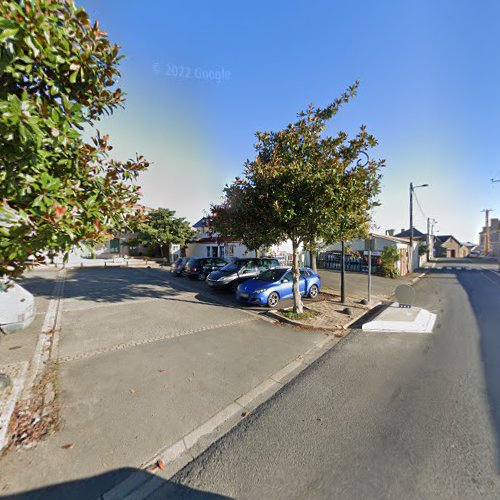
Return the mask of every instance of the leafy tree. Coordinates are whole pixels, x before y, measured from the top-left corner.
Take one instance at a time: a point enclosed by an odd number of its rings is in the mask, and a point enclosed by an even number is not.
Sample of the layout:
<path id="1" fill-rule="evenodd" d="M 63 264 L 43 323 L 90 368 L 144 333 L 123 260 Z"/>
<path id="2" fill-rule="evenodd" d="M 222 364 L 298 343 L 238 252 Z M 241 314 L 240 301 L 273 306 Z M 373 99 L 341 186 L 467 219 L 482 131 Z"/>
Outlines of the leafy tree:
<path id="1" fill-rule="evenodd" d="M 399 251 L 396 247 L 390 246 L 386 246 L 381 253 L 382 265 L 382 275 L 391 278 L 395 278 L 399 276 L 399 271 L 396 266 L 397 262 L 400 260 L 400 256 Z"/>
<path id="2" fill-rule="evenodd" d="M 110 158 L 109 137 L 96 132 L 91 142 L 84 140 L 84 127 L 90 131 L 100 118 L 123 106 L 125 96 L 116 85 L 119 76 L 118 65 L 121 58 L 118 45 L 111 44 L 105 32 L 101 30 L 97 21 L 92 25 L 84 9 L 75 7 L 73 0 L 13 0 L 0 3 L 0 274 L 18 275 L 26 268 L 28 259 L 44 260 L 46 253 L 65 252 L 83 240 L 101 242 L 109 238 L 113 230 L 121 230 L 139 215 L 139 187 L 135 185 L 139 173 L 149 166 L 142 156 L 122 162 Z"/>
<path id="3" fill-rule="evenodd" d="M 188 241 L 194 237 L 195 233 L 185 218 L 181 218 L 175 217 L 175 211 L 164 208 L 160 208 L 151 211 L 146 215 L 145 220 L 138 225 L 136 229 L 137 233 L 137 238 L 129 242 L 129 245 L 135 245 L 139 243 L 152 248 L 159 247 L 161 256 L 170 259 L 170 244 L 180 244 L 181 247 L 185 247 Z"/>
<path id="4" fill-rule="evenodd" d="M 427 254 L 427 252 L 429 248 L 427 244 L 422 242 L 419 242 L 418 247 L 418 254 L 420 257 Z"/>
<path id="5" fill-rule="evenodd" d="M 247 248 L 251 251 L 255 251 L 257 256 L 260 249 L 271 246 L 279 236 L 274 227 L 268 227 L 263 231 L 263 225 L 266 221 L 259 220 L 260 212 L 260 207 L 254 203 L 245 184 L 241 179 L 237 178 L 233 184 L 225 187 L 224 191 L 225 197 L 223 203 L 211 205 L 211 212 L 208 218 L 209 226 L 211 230 L 236 241 L 242 241 Z"/>
<path id="6" fill-rule="evenodd" d="M 310 246 L 321 239 L 330 240 L 346 239 L 366 225 L 369 219 L 369 211 L 375 204 L 375 197 L 379 191 L 380 169 L 384 162 L 380 160 L 357 161 L 361 153 L 377 144 L 376 139 L 362 126 L 358 134 L 350 140 L 345 132 L 341 132 L 335 137 L 323 136 L 327 121 L 335 116 L 342 104 L 346 103 L 357 92 L 358 82 L 324 109 L 312 106 L 298 114 L 298 120 L 277 132 L 257 132 L 256 160 L 247 161 L 243 179 L 237 178 L 226 190 L 226 202 L 232 207 L 232 193 L 239 190 L 243 206 L 248 208 L 251 222 L 242 224 L 241 230 L 246 233 L 251 230 L 252 237 L 271 243 L 277 243 L 287 240 L 291 240 L 293 252 L 293 274 L 294 313 L 302 313 L 303 307 L 299 291 L 299 253 L 302 243 Z M 237 216 L 242 212 L 235 210 L 226 214 L 232 221 L 231 226 L 236 227 L 239 222 Z"/>

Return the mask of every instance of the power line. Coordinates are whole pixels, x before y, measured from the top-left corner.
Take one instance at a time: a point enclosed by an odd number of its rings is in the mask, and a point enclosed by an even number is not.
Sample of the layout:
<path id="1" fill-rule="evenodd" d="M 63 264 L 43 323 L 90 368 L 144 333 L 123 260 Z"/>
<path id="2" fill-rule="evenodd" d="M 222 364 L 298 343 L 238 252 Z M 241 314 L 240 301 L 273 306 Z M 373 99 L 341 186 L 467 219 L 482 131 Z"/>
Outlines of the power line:
<path id="1" fill-rule="evenodd" d="M 426 221 L 427 217 L 423 210 L 417 197 L 415 192 L 414 191 L 414 196 L 418 207 L 422 216 Z"/>

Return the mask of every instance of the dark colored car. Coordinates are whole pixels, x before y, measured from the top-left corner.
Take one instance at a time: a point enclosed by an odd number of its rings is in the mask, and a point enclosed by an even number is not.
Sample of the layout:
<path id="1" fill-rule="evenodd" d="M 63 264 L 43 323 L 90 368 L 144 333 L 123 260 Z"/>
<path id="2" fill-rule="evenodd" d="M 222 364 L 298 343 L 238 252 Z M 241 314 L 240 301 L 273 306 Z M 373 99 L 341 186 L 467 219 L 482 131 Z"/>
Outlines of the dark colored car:
<path id="1" fill-rule="evenodd" d="M 204 257 L 206 258 L 189 258 L 184 267 L 182 274 L 191 278 L 196 278 L 201 281 L 205 280 L 207 276 L 213 271 L 220 269 L 227 265 L 227 261 L 220 258 Z"/>
<path id="2" fill-rule="evenodd" d="M 288 299 L 293 297 L 293 281 L 291 268 L 281 267 L 268 270 L 262 273 L 257 277 L 246 281 L 239 286 L 236 293 L 236 297 L 238 301 L 258 305 L 266 305 L 269 307 L 276 307 L 279 301 Z M 310 268 L 300 268 L 299 291 L 301 295 L 314 299 L 318 296 L 321 285 L 320 276 Z"/>
<path id="3" fill-rule="evenodd" d="M 173 263 L 171 271 L 178 276 L 181 276 L 188 259 L 187 257 L 183 257 L 179 258 Z"/>
<path id="4" fill-rule="evenodd" d="M 209 274 L 207 278 L 208 285 L 215 288 L 229 288 L 236 290 L 239 284 L 258 275 L 265 270 L 279 266 L 279 261 L 274 258 L 244 258 L 237 259 L 223 268 Z"/>

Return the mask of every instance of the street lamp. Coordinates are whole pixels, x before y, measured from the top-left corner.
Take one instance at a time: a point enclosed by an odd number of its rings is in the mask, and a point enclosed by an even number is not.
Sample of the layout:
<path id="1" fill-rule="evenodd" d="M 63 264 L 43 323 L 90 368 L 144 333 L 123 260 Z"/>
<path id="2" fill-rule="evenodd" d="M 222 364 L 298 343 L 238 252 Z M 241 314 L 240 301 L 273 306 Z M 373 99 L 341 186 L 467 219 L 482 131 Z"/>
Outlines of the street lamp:
<path id="1" fill-rule="evenodd" d="M 411 272 L 412 268 L 413 260 L 413 194 L 415 189 L 419 188 L 428 187 L 430 184 L 425 184 L 414 186 L 412 182 L 410 182 L 410 208 L 409 206 L 410 212 L 410 258 L 408 264 L 408 272 Z"/>

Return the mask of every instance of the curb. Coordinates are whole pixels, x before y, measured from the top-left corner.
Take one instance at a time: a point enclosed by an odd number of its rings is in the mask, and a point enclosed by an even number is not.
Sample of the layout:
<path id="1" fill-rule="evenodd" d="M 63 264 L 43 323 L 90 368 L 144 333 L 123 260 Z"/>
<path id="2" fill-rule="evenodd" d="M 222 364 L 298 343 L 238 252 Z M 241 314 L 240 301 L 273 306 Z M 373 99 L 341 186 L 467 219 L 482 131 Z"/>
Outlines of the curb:
<path id="1" fill-rule="evenodd" d="M 28 406 L 39 396 L 42 402 L 38 417 L 47 417 L 50 413 L 55 396 L 54 388 L 51 381 L 42 384 L 41 394 L 36 394 L 33 389 L 36 383 L 40 382 L 49 371 L 52 364 L 57 360 L 59 333 L 61 322 L 62 309 L 61 304 L 65 280 L 65 271 L 62 270 L 56 281 L 35 349 L 29 362 L 25 361 L 11 395 L 8 405 L 10 412 L 6 421 L 5 431 L 7 431 L 12 422 L 17 404 Z M 0 450 L 9 445 L 9 436 L 0 436 Z"/>
<path id="2" fill-rule="evenodd" d="M 325 327 L 320 327 L 287 318 L 279 314 L 277 310 L 268 311 L 264 314 L 280 322 L 290 324 L 294 326 L 300 327 L 313 330 L 336 332 L 349 329 L 350 326 L 361 319 L 370 312 L 376 307 L 380 305 L 383 302 L 379 301 L 372 304 L 364 313 L 357 317 L 353 318 L 346 323 L 340 327 L 331 328 Z"/>
<path id="3" fill-rule="evenodd" d="M 139 472 L 134 473 L 126 479 L 99 496 L 99 500 L 120 500 L 125 498 L 142 499 L 147 497 L 164 483 L 163 479 L 170 479 L 186 465 L 202 453 L 266 401 L 340 341 L 340 339 L 328 336 L 310 349 L 294 359 L 251 390 L 237 398 L 206 421 L 185 435 L 175 443 L 161 449 L 139 467 L 141 471 L 146 470 L 151 474 L 147 476 Z M 169 470 L 164 471 L 158 466 L 162 462 Z"/>
<path id="4" fill-rule="evenodd" d="M 0 452 L 7 445 L 9 438 L 8 432 L 9 424 L 17 402 L 23 388 L 28 368 L 28 361 L 23 361 L 23 362 L 6 365 L 1 366 L 2 370 L 17 372 L 12 385 L 11 392 L 4 405 L 2 405 L 0 415 Z"/>

